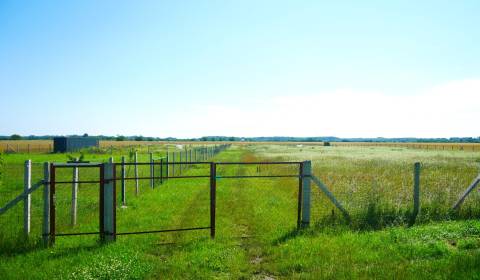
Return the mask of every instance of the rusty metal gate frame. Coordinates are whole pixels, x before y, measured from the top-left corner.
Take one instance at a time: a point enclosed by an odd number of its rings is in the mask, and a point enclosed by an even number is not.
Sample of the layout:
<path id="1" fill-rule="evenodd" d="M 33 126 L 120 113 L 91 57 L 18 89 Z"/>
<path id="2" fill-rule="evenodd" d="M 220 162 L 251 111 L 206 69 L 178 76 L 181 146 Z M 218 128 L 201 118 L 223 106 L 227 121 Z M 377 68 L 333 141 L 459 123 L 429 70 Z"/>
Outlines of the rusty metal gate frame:
<path id="1" fill-rule="evenodd" d="M 159 176 L 133 177 L 118 178 L 115 171 L 113 180 L 115 181 L 126 180 L 124 181 L 133 180 L 153 180 L 158 179 L 162 181 L 173 179 L 207 178 L 210 178 L 210 226 L 173 229 L 161 229 L 142 231 L 116 232 L 115 236 L 139 234 L 161 233 L 166 232 L 188 231 L 195 230 L 205 230 L 209 229 L 211 238 L 215 238 L 215 215 L 216 193 L 216 186 L 214 168 L 214 162 L 171 162 L 163 161 L 157 162 L 153 161 L 152 163 L 148 162 L 134 163 L 114 163 L 114 166 L 123 164 L 124 166 L 133 165 L 168 165 L 166 166 L 177 165 L 195 164 L 197 165 L 201 164 L 210 166 L 210 175 L 197 175 L 175 176 L 163 176 L 162 172 Z M 115 206 L 114 213 L 117 210 Z M 115 232 L 116 230 L 116 224 L 115 226 Z"/>
<path id="2" fill-rule="evenodd" d="M 104 238 L 105 233 L 103 228 L 104 204 L 103 206 L 104 198 L 104 186 L 105 182 L 104 177 L 104 164 L 98 163 L 66 163 L 64 164 L 50 163 L 50 179 L 48 183 L 49 185 L 49 231 L 48 235 L 50 244 L 54 244 L 57 236 L 72 236 L 87 235 L 100 234 L 102 241 Z M 99 193 L 99 231 L 97 232 L 59 233 L 56 232 L 56 184 L 71 184 L 76 183 L 80 184 L 85 183 L 96 183 L 100 184 Z M 100 180 L 96 180 L 60 181 L 56 181 L 56 168 L 99 168 L 99 176 Z"/>
<path id="3" fill-rule="evenodd" d="M 298 190 L 297 213 L 297 228 L 300 228 L 302 225 L 302 198 L 303 196 L 302 191 L 303 181 L 304 177 L 307 177 L 303 174 L 304 166 L 304 162 L 290 162 L 280 161 L 276 162 L 218 162 L 214 165 L 298 165 L 298 174 L 276 175 L 243 175 L 223 176 L 219 176 L 215 178 L 222 179 L 235 179 L 258 178 L 299 178 Z"/>
<path id="4" fill-rule="evenodd" d="M 216 183 L 217 179 L 234 179 L 257 178 L 298 178 L 297 226 L 299 229 L 302 225 L 302 189 L 304 178 L 310 176 L 309 174 L 304 174 L 304 162 L 217 162 L 204 161 L 192 162 L 174 162 L 162 161 L 157 163 L 144 162 L 130 163 L 112 163 L 113 173 L 113 178 L 107 180 L 104 178 L 105 170 L 105 163 L 82 163 L 50 164 L 50 195 L 49 199 L 50 207 L 50 223 L 49 240 L 51 244 L 54 244 L 56 236 L 71 236 L 99 234 L 101 240 L 105 240 L 105 236 L 108 235 L 115 241 L 116 236 L 127 235 L 170 232 L 200 230 L 210 230 L 210 237 L 214 239 L 216 228 Z M 192 178 L 210 178 L 210 225 L 203 227 L 197 227 L 174 229 L 164 229 L 141 231 L 116 232 L 116 214 L 117 208 L 116 181 L 123 180 L 151 180 L 158 179 L 162 180 L 179 179 L 189 179 Z M 70 184 L 73 183 L 99 183 L 99 232 L 56 233 L 55 222 L 55 189 L 57 184 Z M 156 165 L 160 164 L 169 166 L 182 164 L 191 165 L 210 165 L 210 175 L 190 175 L 172 176 L 160 174 L 162 176 L 132 177 L 118 178 L 116 170 L 117 165 L 124 166 L 135 165 Z M 276 175 L 243 175 L 217 176 L 217 165 L 298 165 L 298 174 Z M 74 168 L 72 167 L 85 168 L 99 168 L 101 180 L 55 181 L 56 168 Z M 112 195 L 113 199 L 113 232 L 106 232 L 104 226 L 105 207 L 104 203 L 105 199 L 105 183 L 113 183 Z"/>

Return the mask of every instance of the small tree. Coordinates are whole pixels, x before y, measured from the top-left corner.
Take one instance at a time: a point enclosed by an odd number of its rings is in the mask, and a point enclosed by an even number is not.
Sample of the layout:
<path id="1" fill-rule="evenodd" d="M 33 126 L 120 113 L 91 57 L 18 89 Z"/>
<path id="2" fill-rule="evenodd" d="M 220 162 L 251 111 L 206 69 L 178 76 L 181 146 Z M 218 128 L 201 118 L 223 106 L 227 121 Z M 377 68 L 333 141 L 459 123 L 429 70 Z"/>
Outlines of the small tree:
<path id="1" fill-rule="evenodd" d="M 83 137 L 88 137 L 89 136 L 86 132 L 85 134 L 84 132 Z"/>
<path id="2" fill-rule="evenodd" d="M 125 141 L 126 137 L 121 135 L 120 135 L 116 137 L 116 141 Z"/>
<path id="3" fill-rule="evenodd" d="M 23 138 L 21 136 L 17 134 L 14 134 L 10 136 L 10 140 L 20 140 Z"/>
<path id="4" fill-rule="evenodd" d="M 135 136 L 134 140 L 137 141 L 143 141 L 144 140 L 143 136 Z"/>

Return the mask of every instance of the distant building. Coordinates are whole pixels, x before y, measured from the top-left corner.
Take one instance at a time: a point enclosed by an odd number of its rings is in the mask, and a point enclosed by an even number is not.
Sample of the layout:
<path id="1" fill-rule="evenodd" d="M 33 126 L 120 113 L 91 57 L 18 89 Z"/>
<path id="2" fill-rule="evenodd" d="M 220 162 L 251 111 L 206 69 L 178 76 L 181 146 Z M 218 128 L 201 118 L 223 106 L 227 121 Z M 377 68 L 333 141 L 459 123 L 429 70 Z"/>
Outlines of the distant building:
<path id="1" fill-rule="evenodd" d="M 89 147 L 99 147 L 99 142 L 98 138 L 92 137 L 56 137 L 52 140 L 54 140 L 54 152 L 57 153 L 61 153 L 78 151 L 78 150 Z"/>

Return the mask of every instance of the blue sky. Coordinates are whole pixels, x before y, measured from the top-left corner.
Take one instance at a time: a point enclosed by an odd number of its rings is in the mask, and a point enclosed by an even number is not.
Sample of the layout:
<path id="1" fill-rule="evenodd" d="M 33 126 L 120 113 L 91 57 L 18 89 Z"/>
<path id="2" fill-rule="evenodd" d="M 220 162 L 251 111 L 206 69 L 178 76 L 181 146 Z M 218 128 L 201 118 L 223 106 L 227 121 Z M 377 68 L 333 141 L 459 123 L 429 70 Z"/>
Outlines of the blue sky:
<path id="1" fill-rule="evenodd" d="M 420 137 L 480 136 L 475 125 L 479 118 L 480 88 L 480 1 L 13 1 L 0 1 L 0 96 L 3 105 L 0 114 L 0 134 L 88 134 L 193 137 L 209 135 L 258 136 L 286 135 L 290 136 L 391 137 L 415 136 Z"/>

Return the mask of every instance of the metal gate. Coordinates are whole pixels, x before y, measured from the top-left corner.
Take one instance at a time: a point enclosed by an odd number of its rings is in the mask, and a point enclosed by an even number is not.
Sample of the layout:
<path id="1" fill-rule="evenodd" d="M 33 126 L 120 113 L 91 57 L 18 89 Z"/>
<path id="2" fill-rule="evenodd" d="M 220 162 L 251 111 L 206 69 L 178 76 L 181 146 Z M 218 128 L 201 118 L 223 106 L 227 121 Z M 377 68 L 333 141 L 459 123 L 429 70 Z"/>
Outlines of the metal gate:
<path id="1" fill-rule="evenodd" d="M 45 221 L 50 226 L 44 232 L 44 238 L 48 238 L 49 243 L 53 244 L 57 236 L 92 235 L 97 233 L 102 241 L 113 241 L 118 236 L 125 235 L 200 230 L 209 230 L 211 238 L 215 238 L 216 198 L 216 187 L 217 179 L 273 178 L 298 178 L 297 223 L 297 227 L 307 226 L 310 221 L 310 188 L 311 166 L 310 161 L 298 162 L 209 162 L 205 161 L 185 162 L 170 162 L 161 160 L 142 163 L 112 163 L 70 163 L 62 164 L 54 163 L 50 164 L 50 168 L 49 179 L 49 188 L 45 188 L 45 199 L 46 205 L 49 209 L 49 221 Z M 116 225 L 117 198 L 116 187 L 116 181 L 122 181 L 122 197 L 124 193 L 125 182 L 129 180 L 158 180 L 162 181 L 180 179 L 193 179 L 195 178 L 204 178 L 209 179 L 209 214 L 210 222 L 208 226 L 171 229 L 157 229 L 138 231 L 117 232 Z M 55 228 L 56 210 L 55 206 L 56 198 L 56 185 L 73 183 L 83 184 L 88 183 L 99 183 L 99 230 L 94 232 L 62 233 L 57 233 Z M 161 171 L 156 177 L 152 171 L 151 176 L 141 177 L 125 177 L 124 171 L 126 165 L 150 165 L 154 171 L 155 165 L 160 165 L 160 170 L 175 170 L 175 165 L 204 165 L 209 166 L 209 174 L 189 175 L 183 175 L 171 174 L 167 171 L 166 177 Z M 235 166 L 248 165 L 266 166 L 270 165 L 281 166 L 295 166 L 296 174 L 252 175 L 217 175 L 217 166 Z M 56 181 L 56 172 L 57 168 L 98 168 L 100 180 Z M 122 169 L 122 176 L 117 176 L 116 170 L 119 165 Z"/>

